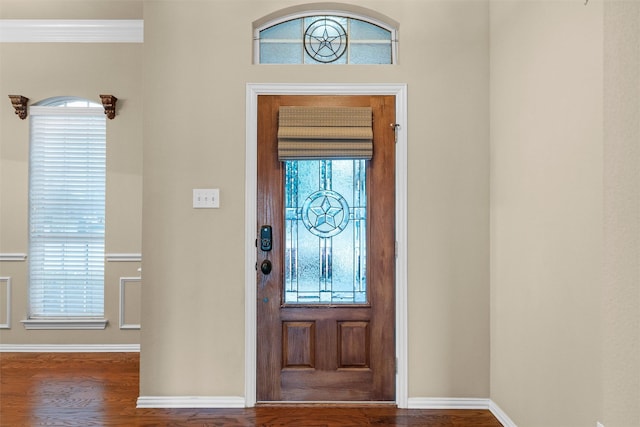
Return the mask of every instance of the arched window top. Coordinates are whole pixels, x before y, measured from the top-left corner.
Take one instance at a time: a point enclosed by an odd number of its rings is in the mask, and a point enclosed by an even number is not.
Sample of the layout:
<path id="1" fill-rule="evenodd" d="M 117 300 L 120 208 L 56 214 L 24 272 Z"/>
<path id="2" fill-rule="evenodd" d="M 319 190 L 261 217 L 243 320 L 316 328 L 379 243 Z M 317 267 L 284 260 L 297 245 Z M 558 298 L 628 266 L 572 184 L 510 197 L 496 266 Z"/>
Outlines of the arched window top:
<path id="1" fill-rule="evenodd" d="M 78 97 L 66 96 L 59 96 L 45 99 L 34 104 L 32 106 L 55 107 L 80 108 L 102 108 L 101 104 L 94 102 L 90 100 Z"/>
<path id="2" fill-rule="evenodd" d="M 299 10 L 289 8 L 254 22 L 254 63 L 261 64 L 396 64 L 397 36 L 397 23 L 378 14 L 374 17 L 354 10 L 326 9 L 314 9 Z"/>
<path id="3" fill-rule="evenodd" d="M 59 96 L 45 99 L 29 106 L 29 114 L 33 116 L 46 115 L 55 115 L 94 116 L 104 119 L 104 107 L 100 104 L 88 99 L 70 96 Z"/>

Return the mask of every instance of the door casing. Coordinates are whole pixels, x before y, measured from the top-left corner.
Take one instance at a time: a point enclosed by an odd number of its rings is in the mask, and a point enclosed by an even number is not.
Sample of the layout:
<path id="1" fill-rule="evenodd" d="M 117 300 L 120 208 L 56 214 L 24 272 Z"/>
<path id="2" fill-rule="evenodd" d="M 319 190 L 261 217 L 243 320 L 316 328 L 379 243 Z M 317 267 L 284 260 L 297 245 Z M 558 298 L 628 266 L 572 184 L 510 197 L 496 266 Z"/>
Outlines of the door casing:
<path id="1" fill-rule="evenodd" d="M 256 405 L 257 327 L 256 291 L 255 270 L 256 266 L 255 233 L 257 202 L 257 100 L 259 95 L 395 95 L 396 103 L 397 140 L 396 147 L 396 237 L 397 241 L 396 260 L 396 350 L 397 365 L 396 386 L 396 405 L 401 408 L 408 408 L 408 360 L 407 349 L 408 345 L 407 326 L 408 319 L 407 306 L 407 88 L 406 84 L 275 84 L 246 84 L 246 138 L 245 171 L 245 391 L 245 407 L 252 407 Z"/>

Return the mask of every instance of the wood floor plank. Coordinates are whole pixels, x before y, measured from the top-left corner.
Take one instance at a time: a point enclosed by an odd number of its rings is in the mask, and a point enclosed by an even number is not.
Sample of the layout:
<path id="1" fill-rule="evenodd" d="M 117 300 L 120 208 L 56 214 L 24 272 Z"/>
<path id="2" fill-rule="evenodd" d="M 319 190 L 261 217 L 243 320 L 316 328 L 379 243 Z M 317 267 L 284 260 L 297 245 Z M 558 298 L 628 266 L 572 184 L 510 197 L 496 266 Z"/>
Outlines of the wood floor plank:
<path id="1" fill-rule="evenodd" d="M 319 427 L 386 426 L 467 427 L 501 427 L 500 423 L 488 410 L 416 410 L 398 409 L 392 406 L 328 407 L 308 405 L 304 406 L 266 406 L 242 409 L 135 409 L 139 386 L 139 355 L 135 353 L 0 353 L 0 427 L 73 426 L 81 427 L 98 426 L 118 427 L 155 426 L 204 426 Z"/>

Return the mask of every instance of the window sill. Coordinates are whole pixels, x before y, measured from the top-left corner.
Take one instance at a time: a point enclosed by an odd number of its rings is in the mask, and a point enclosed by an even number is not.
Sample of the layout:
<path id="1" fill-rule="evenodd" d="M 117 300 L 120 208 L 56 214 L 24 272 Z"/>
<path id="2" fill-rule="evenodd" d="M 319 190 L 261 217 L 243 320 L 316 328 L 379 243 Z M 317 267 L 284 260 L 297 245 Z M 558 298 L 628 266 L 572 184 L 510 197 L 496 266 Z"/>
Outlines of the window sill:
<path id="1" fill-rule="evenodd" d="M 108 319 L 98 318 L 80 318 L 76 319 L 32 319 L 22 320 L 21 322 L 27 330 L 100 330 L 105 329 L 108 322 Z"/>

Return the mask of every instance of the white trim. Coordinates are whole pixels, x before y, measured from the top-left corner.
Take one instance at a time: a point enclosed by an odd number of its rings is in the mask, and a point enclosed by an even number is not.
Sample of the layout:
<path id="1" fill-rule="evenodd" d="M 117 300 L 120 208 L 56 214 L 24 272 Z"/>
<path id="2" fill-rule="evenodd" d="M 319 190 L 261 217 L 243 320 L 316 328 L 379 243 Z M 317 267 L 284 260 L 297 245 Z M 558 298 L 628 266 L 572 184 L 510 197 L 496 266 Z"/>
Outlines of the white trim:
<path id="1" fill-rule="evenodd" d="M 21 43 L 62 42 L 85 43 L 143 43 L 144 37 L 144 21 L 140 19 L 120 20 L 54 20 L 43 19 L 39 20 L 23 19 L 2 19 L 0 23 L 0 43 Z"/>
<path id="2" fill-rule="evenodd" d="M 244 390 L 246 407 L 254 407 L 257 399 L 257 306 L 256 273 L 257 257 L 255 241 L 256 237 L 257 199 L 257 96 L 265 90 L 247 83 L 246 92 L 246 118 L 245 177 L 245 383 Z"/>
<path id="3" fill-rule="evenodd" d="M 408 408 L 411 409 L 479 409 L 488 410 L 490 406 L 490 399 L 484 398 L 421 398 L 408 398 Z"/>
<path id="4" fill-rule="evenodd" d="M 354 19 L 375 25 L 395 34 L 396 24 L 384 21 L 358 12 L 335 9 L 320 9 L 312 8 L 307 10 L 297 11 L 292 13 L 280 14 L 274 18 L 264 22 L 261 22 L 258 26 L 254 21 L 254 37 L 258 37 L 260 32 L 268 28 L 291 20 L 309 17 L 320 16 L 333 16 Z"/>
<path id="5" fill-rule="evenodd" d="M 0 261 L 24 261 L 28 258 L 26 253 L 0 253 Z"/>
<path id="6" fill-rule="evenodd" d="M 21 322 L 27 330 L 104 330 L 109 320 L 102 318 L 89 318 L 85 319 L 81 318 L 75 319 L 71 318 L 59 319 L 46 318 L 40 319 L 29 319 L 21 320 Z"/>
<path id="7" fill-rule="evenodd" d="M 141 253 L 108 253 L 104 255 L 107 262 L 142 262 L 142 257 Z"/>
<path id="8" fill-rule="evenodd" d="M 139 330 L 142 326 L 139 324 L 127 324 L 125 321 L 125 300 L 126 302 L 125 293 L 125 287 L 126 283 L 141 283 L 141 277 L 120 277 L 119 294 L 119 329 L 135 329 Z"/>
<path id="9" fill-rule="evenodd" d="M 408 116 L 407 85 L 397 86 L 396 94 L 396 124 L 400 125 L 396 129 L 396 199 L 396 305 L 395 309 L 396 317 L 396 349 L 397 367 L 396 400 L 398 407 L 403 408 L 408 407 L 408 269 L 408 225 L 408 172 L 407 147 L 408 143 L 407 120 Z"/>
<path id="10" fill-rule="evenodd" d="M 289 406 L 290 405 L 324 406 L 343 407 L 368 406 L 396 406 L 394 401 L 361 401 L 353 400 L 340 402 L 321 400 L 313 401 L 315 400 L 302 400 L 298 401 L 294 400 L 288 400 L 284 401 L 268 401 L 267 403 L 271 405 Z"/>
<path id="11" fill-rule="evenodd" d="M 489 409 L 491 412 L 498 420 L 504 427 L 518 427 L 510 418 L 495 402 L 491 400 L 489 405 Z"/>
<path id="12" fill-rule="evenodd" d="M 408 409 L 442 409 L 469 410 L 474 409 L 485 410 L 489 410 L 504 427 L 517 427 L 517 425 L 501 410 L 497 404 L 490 399 L 484 398 L 418 398 L 408 398 Z"/>
<path id="13" fill-rule="evenodd" d="M 225 408 L 245 408 L 245 399 L 241 397 L 231 396 L 140 396 L 137 400 L 136 408 Z"/>
<path id="14" fill-rule="evenodd" d="M 11 300 L 12 296 L 11 289 L 11 277 L 5 276 L 7 277 L 0 277 L 0 282 L 6 282 L 6 303 L 5 318 L 5 322 L 0 324 L 0 329 L 11 329 Z"/>
<path id="15" fill-rule="evenodd" d="M 0 352 L 22 352 L 45 353 L 89 353 L 112 352 L 140 352 L 140 344 L 60 344 L 0 344 Z"/>
<path id="16" fill-rule="evenodd" d="M 407 274 L 407 90 L 406 84 L 254 84 L 248 83 L 246 89 L 246 128 L 245 193 L 245 398 L 247 407 L 256 406 L 256 369 L 257 365 L 256 342 L 257 338 L 256 275 L 255 271 L 256 259 L 255 240 L 256 236 L 257 158 L 257 99 L 259 95 L 396 95 L 396 122 L 400 125 L 398 129 L 396 149 L 396 237 L 398 244 L 398 250 L 396 262 L 396 356 L 398 360 L 396 382 L 396 404 L 401 408 L 408 408 L 408 334 L 407 291 L 408 287 Z"/>

